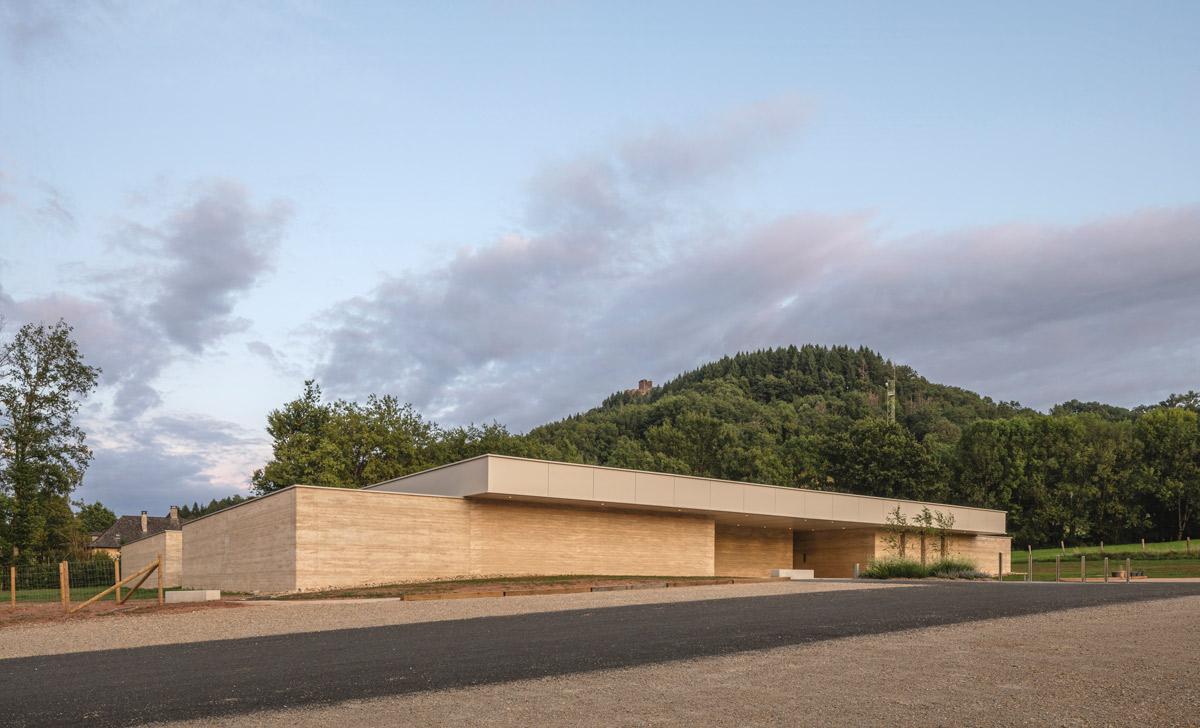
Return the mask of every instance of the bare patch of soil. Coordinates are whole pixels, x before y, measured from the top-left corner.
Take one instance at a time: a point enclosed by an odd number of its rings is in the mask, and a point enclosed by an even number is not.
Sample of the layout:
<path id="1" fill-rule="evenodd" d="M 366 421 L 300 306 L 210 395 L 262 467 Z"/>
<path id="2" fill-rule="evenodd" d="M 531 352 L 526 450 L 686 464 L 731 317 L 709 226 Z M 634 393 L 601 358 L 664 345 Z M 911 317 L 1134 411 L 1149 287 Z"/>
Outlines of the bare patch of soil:
<path id="1" fill-rule="evenodd" d="M 83 620 L 159 614 L 178 614 L 206 610 L 243 607 L 238 601 L 218 601 L 164 605 L 160 607 L 154 600 L 132 600 L 119 606 L 113 601 L 104 601 L 89 606 L 73 614 L 65 614 L 62 605 L 57 603 L 18 604 L 15 608 L 10 606 L 0 606 L 0 628 L 31 625 L 76 622 Z"/>
<path id="2" fill-rule="evenodd" d="M 613 576 L 566 575 L 559 576 L 504 577 L 432 581 L 337 589 L 280 595 L 270 598 L 286 600 L 373 598 L 442 598 L 499 596 L 521 594 L 540 594 L 644 588 L 658 588 L 780 581 L 776 579 L 730 577 Z"/>

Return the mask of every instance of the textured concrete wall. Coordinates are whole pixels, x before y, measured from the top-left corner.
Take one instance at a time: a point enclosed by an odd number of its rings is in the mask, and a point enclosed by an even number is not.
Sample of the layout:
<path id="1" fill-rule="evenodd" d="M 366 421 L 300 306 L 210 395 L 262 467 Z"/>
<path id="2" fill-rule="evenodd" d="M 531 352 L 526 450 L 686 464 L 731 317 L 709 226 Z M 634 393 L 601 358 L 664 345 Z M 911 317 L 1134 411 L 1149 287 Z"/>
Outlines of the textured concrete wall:
<path id="1" fill-rule="evenodd" d="M 188 588 L 246 592 L 280 592 L 296 590 L 296 494 L 299 489 L 289 489 L 235 506 L 183 525 L 183 585 Z"/>
<path id="2" fill-rule="evenodd" d="M 793 537 L 791 529 L 766 528 L 717 524 L 715 532 L 715 576 L 738 576 L 761 577 L 769 576 L 772 569 L 793 569 Z"/>
<path id="3" fill-rule="evenodd" d="M 1011 536 L 961 535 L 954 536 L 951 548 L 952 554 L 965 557 L 973 560 L 981 571 L 995 575 L 998 567 L 998 554 L 1003 554 L 1003 569 L 1005 573 L 1011 572 Z"/>
<path id="4" fill-rule="evenodd" d="M 835 530 L 795 531 L 793 568 L 813 569 L 817 578 L 852 577 L 854 564 L 858 563 L 864 568 L 876 555 L 876 533 L 874 529 L 839 529 Z"/>
<path id="5" fill-rule="evenodd" d="M 371 491 L 299 487 L 255 503 L 260 507 L 287 496 L 290 512 L 280 505 L 253 513 L 237 513 L 245 505 L 187 525 L 185 571 L 188 586 L 244 591 L 284 591 L 474 576 L 551 574 L 710 575 L 714 574 L 714 524 L 710 519 L 670 514 L 565 507 Z M 273 515 L 292 529 L 293 540 L 279 539 L 272 526 L 259 522 Z M 259 524 L 265 538 L 255 544 L 238 533 Z M 218 548 L 216 542 L 231 538 L 237 547 Z M 250 564 L 266 567 L 260 578 Z M 271 571 L 283 574 L 283 579 L 266 578 Z"/>
<path id="6" fill-rule="evenodd" d="M 849 577 L 856 562 L 865 566 L 877 555 L 888 555 L 883 532 L 871 528 L 790 533 L 785 529 L 716 525 L 711 518 L 686 514 L 565 506 L 519 501 L 320 488 L 297 487 L 185 524 L 183 534 L 182 585 L 193 588 L 272 592 L 471 576 L 563 574 L 765 576 L 773 568 L 813 568 L 817 577 Z M 994 574 L 996 552 L 1008 550 L 1009 537 L 955 535 L 950 552 L 972 558 L 980 569 Z M 936 546 L 930 541 L 928 558 L 936 558 Z M 918 556 L 910 541 L 909 556 Z"/>
<path id="7" fill-rule="evenodd" d="M 123 577 L 130 576 L 156 559 L 160 553 L 163 557 L 163 587 L 178 587 L 182 585 L 182 532 L 177 530 L 169 530 L 123 545 L 120 551 L 121 561 L 121 572 Z M 157 587 L 157 576 L 152 574 L 143 586 Z"/>
<path id="8" fill-rule="evenodd" d="M 673 514 L 563 507 L 493 501 L 472 502 L 471 521 L 471 569 L 476 575 L 555 574 L 652 575 L 712 575 L 714 567 L 714 524 L 711 519 Z"/>
<path id="9" fill-rule="evenodd" d="M 972 561 L 981 572 L 995 575 L 997 571 L 999 554 L 1003 554 L 1003 566 L 1005 574 L 1011 571 L 1010 555 L 1011 537 L 967 534 L 950 534 L 947 539 L 945 550 L 949 556 L 966 558 Z M 878 531 L 876 537 L 876 552 L 879 557 L 895 557 L 902 554 L 908 558 L 921 560 L 921 539 L 919 535 L 909 534 L 904 541 L 904 548 L 902 553 L 895 537 L 889 538 L 887 531 Z M 926 537 L 925 549 L 927 562 L 931 562 L 940 558 L 944 552 L 940 537 L 936 533 Z"/>
<path id="10" fill-rule="evenodd" d="M 296 589 L 305 589 L 387 583 L 426 579 L 470 576 L 470 502 L 462 498 L 336 489 L 298 488 L 296 518 Z"/>

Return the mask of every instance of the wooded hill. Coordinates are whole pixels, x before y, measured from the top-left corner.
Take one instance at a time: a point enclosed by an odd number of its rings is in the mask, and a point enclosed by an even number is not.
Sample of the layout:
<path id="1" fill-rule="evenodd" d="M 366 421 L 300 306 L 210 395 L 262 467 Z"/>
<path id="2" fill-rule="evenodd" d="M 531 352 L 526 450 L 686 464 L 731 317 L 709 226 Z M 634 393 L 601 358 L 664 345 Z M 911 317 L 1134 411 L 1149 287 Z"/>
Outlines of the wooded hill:
<path id="1" fill-rule="evenodd" d="M 1177 395 L 1158 405 L 1131 410 L 1099 403 L 1067 402 L 1044 415 L 1013 402 L 997 402 L 964 389 L 930 382 L 907 366 L 895 366 L 897 389 L 896 422 L 887 420 L 885 388 L 894 366 L 884 357 L 866 348 L 795 346 L 730 356 L 688 372 L 644 394 L 624 392 L 611 395 L 598 407 L 516 436 L 500 424 L 442 429 L 393 397 L 372 397 L 365 403 L 323 401 L 318 386 L 308 382 L 304 396 L 271 413 L 267 427 L 275 441 L 275 457 L 252 479 L 259 493 L 297 482 L 354 487 L 487 452 L 884 496 L 911 498 L 1006 509 L 1017 543 L 1038 545 L 1178 537 L 1191 529 L 1200 506 L 1200 394 Z"/>

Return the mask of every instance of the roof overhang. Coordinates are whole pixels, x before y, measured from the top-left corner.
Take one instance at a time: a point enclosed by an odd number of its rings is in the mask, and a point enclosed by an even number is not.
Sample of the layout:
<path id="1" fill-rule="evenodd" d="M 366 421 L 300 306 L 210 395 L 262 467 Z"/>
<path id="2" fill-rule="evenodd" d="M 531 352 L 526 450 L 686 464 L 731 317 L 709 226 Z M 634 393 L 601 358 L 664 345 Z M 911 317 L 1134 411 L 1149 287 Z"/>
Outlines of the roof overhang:
<path id="1" fill-rule="evenodd" d="M 718 523 L 811 530 L 844 529 L 883 526 L 895 508 L 910 519 L 926 509 L 953 517 L 953 532 L 984 534 L 1005 534 L 1006 515 L 1004 511 L 731 481 L 493 455 L 486 455 L 367 487 L 371 490 L 468 497 L 472 498 L 700 515 L 714 518 Z"/>

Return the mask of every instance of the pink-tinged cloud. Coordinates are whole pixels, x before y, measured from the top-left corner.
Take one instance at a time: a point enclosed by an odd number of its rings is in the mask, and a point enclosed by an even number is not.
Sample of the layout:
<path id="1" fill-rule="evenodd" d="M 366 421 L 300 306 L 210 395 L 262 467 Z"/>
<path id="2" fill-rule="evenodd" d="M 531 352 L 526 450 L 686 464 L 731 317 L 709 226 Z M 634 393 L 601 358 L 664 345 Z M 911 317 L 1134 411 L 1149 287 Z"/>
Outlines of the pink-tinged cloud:
<path id="1" fill-rule="evenodd" d="M 332 392 L 354 396 L 388 391 L 452 422 L 498 420 L 523 428 L 585 408 L 642 377 L 661 379 L 734 351 L 808 342 L 870 346 L 938 380 L 1043 407 L 1064 399 L 1110 399 L 1123 405 L 1156 400 L 1169 391 L 1197 386 L 1200 342 L 1200 211 L 1196 208 L 1148 210 L 1073 226 L 1005 225 L 894 240 L 885 238 L 871 215 L 792 214 L 775 220 L 735 223 L 689 208 L 691 192 L 711 175 L 734 173 L 783 140 L 800 123 L 747 112 L 737 124 L 715 124 L 722 131 L 648 135 L 544 171 L 531 188 L 529 227 L 520 234 L 464 251 L 433 271 L 390 278 L 373 290 L 331 308 L 318 323 L 322 378 Z"/>

